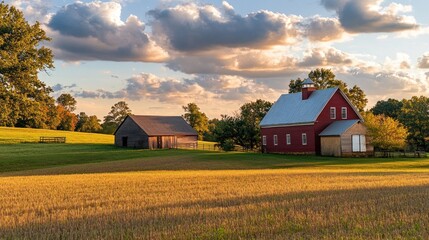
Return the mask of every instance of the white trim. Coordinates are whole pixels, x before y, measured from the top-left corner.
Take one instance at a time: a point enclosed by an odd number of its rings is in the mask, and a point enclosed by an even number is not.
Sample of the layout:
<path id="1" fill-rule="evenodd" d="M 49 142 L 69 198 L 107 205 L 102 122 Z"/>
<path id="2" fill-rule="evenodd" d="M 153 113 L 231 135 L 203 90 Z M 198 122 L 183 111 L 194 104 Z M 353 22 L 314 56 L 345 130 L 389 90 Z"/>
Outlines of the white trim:
<path id="1" fill-rule="evenodd" d="M 274 146 L 277 146 L 278 144 L 278 136 L 277 135 L 273 135 L 273 142 Z"/>
<path id="2" fill-rule="evenodd" d="M 330 107 L 330 112 L 329 110 L 330 115 L 330 119 L 336 119 L 336 107 Z"/>
<path id="3" fill-rule="evenodd" d="M 263 135 L 262 138 L 262 142 L 263 146 L 266 146 L 267 144 L 267 139 L 265 135 Z"/>
<path id="4" fill-rule="evenodd" d="M 348 115 L 347 117 L 347 107 L 341 107 L 341 118 L 343 119 L 347 119 Z"/>
<path id="5" fill-rule="evenodd" d="M 306 133 L 302 133 L 302 140 L 301 138 L 302 142 L 302 145 L 307 145 L 308 141 L 307 140 L 307 134 Z"/>
<path id="6" fill-rule="evenodd" d="M 286 145 L 291 145 L 291 135 L 290 134 L 286 134 Z"/>
<path id="7" fill-rule="evenodd" d="M 340 91 L 340 93 L 348 103 L 349 105 L 354 111 L 360 119 L 362 122 L 363 124 L 364 120 L 362 116 L 356 108 L 351 102 L 345 94 L 340 90 L 339 93 Z"/>

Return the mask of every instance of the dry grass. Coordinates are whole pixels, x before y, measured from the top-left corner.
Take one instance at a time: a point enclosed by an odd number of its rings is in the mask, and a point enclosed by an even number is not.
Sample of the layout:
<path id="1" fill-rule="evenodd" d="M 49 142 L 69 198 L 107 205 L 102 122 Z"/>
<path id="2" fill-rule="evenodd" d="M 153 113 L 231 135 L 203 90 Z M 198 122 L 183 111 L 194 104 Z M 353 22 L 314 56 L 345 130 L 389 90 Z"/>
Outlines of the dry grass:
<path id="1" fill-rule="evenodd" d="M 365 239 L 372 238 L 429 238 L 429 171 L 421 169 L 417 172 L 345 170 L 308 169 L 288 170 L 277 170 L 169 171 L 138 172 L 70 175 L 0 177 L 0 237 L 5 238 L 44 239 L 50 238 L 95 239 L 237 239 L 340 238 Z"/>

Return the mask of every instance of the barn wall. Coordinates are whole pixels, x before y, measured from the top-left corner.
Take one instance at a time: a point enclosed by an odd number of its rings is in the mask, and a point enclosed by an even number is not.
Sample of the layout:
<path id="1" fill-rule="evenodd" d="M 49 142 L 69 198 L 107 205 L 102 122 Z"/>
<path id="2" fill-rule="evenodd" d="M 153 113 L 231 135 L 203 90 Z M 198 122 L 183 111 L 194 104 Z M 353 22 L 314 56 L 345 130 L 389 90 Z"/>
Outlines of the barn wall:
<path id="1" fill-rule="evenodd" d="M 193 144 L 193 146 L 196 146 L 198 136 L 196 135 L 194 136 L 150 136 L 149 139 L 149 149 L 156 149 L 161 148 L 166 149 L 173 148 L 177 148 L 184 144 Z M 159 144 L 159 138 L 161 138 L 160 146 Z"/>
<path id="2" fill-rule="evenodd" d="M 359 119 L 359 117 L 353 109 L 339 91 L 338 89 L 329 101 L 318 117 L 315 124 L 315 132 L 317 136 L 328 126 L 332 123 L 336 121 L 342 120 L 346 120 Z M 321 146 L 320 137 L 317 137 L 316 140 L 316 152 L 319 153 L 321 152 Z M 330 108 L 335 106 L 336 110 L 336 119 L 330 119 Z M 347 119 L 341 119 L 341 108 L 346 106 L 347 110 Z"/>
<path id="3" fill-rule="evenodd" d="M 123 137 L 127 137 L 127 147 L 132 148 L 148 148 L 148 137 L 144 131 L 130 118 L 126 118 L 119 128 L 117 130 L 115 134 L 115 145 L 117 146 L 124 147 L 123 144 Z"/>
<path id="4" fill-rule="evenodd" d="M 279 153 L 310 154 L 315 154 L 315 142 L 316 138 L 313 125 L 308 125 L 304 126 L 277 127 L 269 128 L 261 128 L 261 136 L 267 136 L 267 145 L 262 147 L 264 148 L 263 151 L 269 153 Z M 302 145 L 302 133 L 307 133 L 307 145 Z M 286 144 L 286 134 L 291 134 L 291 144 L 289 145 Z M 278 135 L 278 145 L 274 145 L 274 135 Z"/>
<path id="5" fill-rule="evenodd" d="M 321 137 L 321 155 L 324 156 L 334 156 L 338 157 L 341 156 L 341 140 L 339 136 L 323 136 L 325 137 Z"/>
<path id="6" fill-rule="evenodd" d="M 352 153 L 352 135 L 366 135 L 366 127 L 362 125 L 364 124 L 358 123 L 349 128 L 345 133 L 344 132 L 341 136 L 342 150 L 343 153 Z"/>

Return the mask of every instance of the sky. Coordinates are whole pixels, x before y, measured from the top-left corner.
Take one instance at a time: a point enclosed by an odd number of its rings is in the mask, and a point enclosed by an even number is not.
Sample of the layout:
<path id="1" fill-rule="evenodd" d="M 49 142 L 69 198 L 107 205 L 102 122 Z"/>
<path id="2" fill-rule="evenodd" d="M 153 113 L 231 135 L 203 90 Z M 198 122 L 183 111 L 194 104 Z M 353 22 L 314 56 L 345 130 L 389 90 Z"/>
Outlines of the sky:
<path id="1" fill-rule="evenodd" d="M 221 114 L 233 114 L 245 103 L 259 99 L 274 101 L 287 92 L 290 79 L 305 78 L 309 72 L 317 68 L 329 68 L 350 87 L 357 85 L 365 92 L 369 101 L 367 107 L 371 108 L 377 101 L 391 98 L 400 99 L 429 94 L 429 2 L 422 0 L 250 0 L 202 0 L 198 1 L 186 0 L 121 0 L 99 1 L 47 0 L 6 0 L 5 3 L 13 5 L 23 11 L 25 18 L 31 23 L 38 21 L 52 40 L 43 44 L 53 50 L 55 69 L 40 73 L 38 77 L 55 91 L 51 94 L 56 97 L 63 93 L 71 93 L 77 100 L 77 113 L 82 112 L 102 118 L 109 112 L 112 105 L 119 101 L 126 101 L 135 115 L 180 115 L 184 113 L 182 106 L 194 101 L 209 118 L 219 118 Z"/>

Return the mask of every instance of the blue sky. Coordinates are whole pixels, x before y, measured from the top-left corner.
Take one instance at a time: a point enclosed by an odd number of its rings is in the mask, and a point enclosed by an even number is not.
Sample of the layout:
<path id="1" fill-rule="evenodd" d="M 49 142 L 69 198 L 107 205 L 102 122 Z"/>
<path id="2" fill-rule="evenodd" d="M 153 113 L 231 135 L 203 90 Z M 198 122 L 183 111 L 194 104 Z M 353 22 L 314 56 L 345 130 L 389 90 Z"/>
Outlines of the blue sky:
<path id="1" fill-rule="evenodd" d="M 123 100 L 128 102 L 134 114 L 157 115 L 179 115 L 183 113 L 181 106 L 194 101 L 210 118 L 218 117 L 222 114 L 233 114 L 242 104 L 260 98 L 274 102 L 282 93 L 287 93 L 289 80 L 300 77 L 304 79 L 310 70 L 321 67 L 332 69 L 338 78 L 346 82 L 349 86 L 358 85 L 365 91 L 369 100 L 368 109 L 379 100 L 408 98 L 414 95 L 429 95 L 429 5 L 427 1 L 398 0 L 394 1 L 372 0 L 336 0 L 242 1 L 234 0 L 226 1 L 120 0 L 98 1 L 44 0 L 6 0 L 21 10 L 30 22 L 39 21 L 52 41 L 44 44 L 53 49 L 55 56 L 55 69 L 48 74 L 40 73 L 40 78 L 54 89 L 54 97 L 70 92 L 78 101 L 77 112 L 84 111 L 90 115 L 96 114 L 100 118 L 106 115 L 114 103 Z"/>

